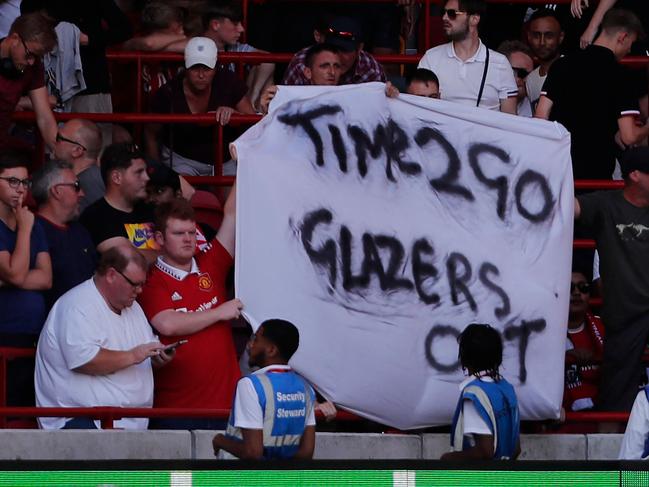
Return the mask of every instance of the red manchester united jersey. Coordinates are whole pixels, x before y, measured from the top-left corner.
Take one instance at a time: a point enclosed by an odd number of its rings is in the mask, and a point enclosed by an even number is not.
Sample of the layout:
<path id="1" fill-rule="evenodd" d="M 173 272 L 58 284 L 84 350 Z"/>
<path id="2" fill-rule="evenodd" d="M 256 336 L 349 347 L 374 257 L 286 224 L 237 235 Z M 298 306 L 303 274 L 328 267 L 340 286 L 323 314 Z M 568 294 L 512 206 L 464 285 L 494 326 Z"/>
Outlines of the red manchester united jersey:
<path id="1" fill-rule="evenodd" d="M 167 337 L 160 334 L 160 341 L 166 344 L 187 338 L 188 343 L 177 349 L 175 358 L 167 365 L 155 371 L 155 386 L 154 407 L 230 408 L 233 396 L 240 373 L 229 322 L 217 322 L 192 335 Z M 149 320 L 164 310 L 172 309 L 182 313 L 198 312 L 217 307 L 226 301 L 225 279 L 233 263 L 232 257 L 215 238 L 209 247 L 196 255 L 189 273 L 170 266 L 160 258 L 152 268 L 145 286 L 140 296 L 139 301 Z"/>

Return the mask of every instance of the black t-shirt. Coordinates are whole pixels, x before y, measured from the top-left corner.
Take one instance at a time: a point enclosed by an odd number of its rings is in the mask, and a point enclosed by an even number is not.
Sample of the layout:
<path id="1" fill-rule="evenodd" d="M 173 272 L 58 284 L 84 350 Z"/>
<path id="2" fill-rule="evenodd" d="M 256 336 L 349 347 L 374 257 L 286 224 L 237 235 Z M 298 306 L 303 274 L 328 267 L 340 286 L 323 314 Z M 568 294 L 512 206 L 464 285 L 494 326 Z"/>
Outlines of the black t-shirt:
<path id="1" fill-rule="evenodd" d="M 617 61 L 612 51 L 604 47 L 591 45 L 584 50 L 557 59 L 551 66 L 542 91 L 553 103 L 550 119 L 560 122 L 570 131 L 572 140 L 571 150 L 574 179 L 610 179 L 615 166 L 616 145 L 613 137 L 618 129 L 618 118 L 628 115 L 639 115 L 638 103 L 633 90 L 629 89 L 629 74 Z"/>
<path id="2" fill-rule="evenodd" d="M 154 240 L 153 219 L 153 208 L 143 203 L 136 205 L 133 211 L 129 213 L 116 209 L 107 203 L 106 198 L 101 198 L 87 208 L 81 216 L 80 221 L 89 231 L 95 246 L 108 239 L 115 237 L 123 237 L 129 240 L 138 250 L 149 250 L 158 248 Z"/>
<path id="3" fill-rule="evenodd" d="M 215 125 L 179 124 L 166 124 L 163 130 L 162 137 L 163 144 L 182 156 L 191 159 L 208 164 L 213 164 L 215 157 L 214 143 L 215 137 Z M 222 69 L 217 69 L 212 84 L 210 98 L 208 105 L 208 111 L 215 111 L 218 107 L 225 106 L 234 108 L 245 95 L 247 91 L 246 85 L 236 77 L 235 73 Z M 151 108 L 154 113 L 164 113 L 187 114 L 191 113 L 184 94 L 183 85 L 184 71 L 158 90 L 154 97 Z"/>
<path id="4" fill-rule="evenodd" d="M 602 310 L 602 315 L 605 326 L 611 329 L 621 329 L 629 322 L 640 316 L 649 312 L 649 240 L 649 207 L 641 208 L 634 206 L 625 199 L 622 190 L 615 191 L 601 191 L 577 197 L 581 208 L 580 222 L 594 231 L 600 258 L 600 270 L 604 292 L 604 304 Z"/>

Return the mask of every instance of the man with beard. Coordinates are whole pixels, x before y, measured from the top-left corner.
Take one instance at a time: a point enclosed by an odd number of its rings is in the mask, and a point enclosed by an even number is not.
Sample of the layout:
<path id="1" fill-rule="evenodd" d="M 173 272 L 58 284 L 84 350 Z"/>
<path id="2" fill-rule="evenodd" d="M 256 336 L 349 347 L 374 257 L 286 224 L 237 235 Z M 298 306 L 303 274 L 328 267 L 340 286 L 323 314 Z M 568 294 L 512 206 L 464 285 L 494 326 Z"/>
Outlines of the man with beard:
<path id="1" fill-rule="evenodd" d="M 106 186 L 105 195 L 87 208 L 81 215 L 80 221 L 88 230 L 99 253 L 103 253 L 112 247 L 127 244 L 134 246 L 152 261 L 157 257 L 158 247 L 153 237 L 153 209 L 145 203 L 147 181 L 149 180 L 143 155 L 138 146 L 130 143 L 116 143 L 107 147 L 101 158 L 101 174 Z"/>
<path id="2" fill-rule="evenodd" d="M 480 41 L 478 30 L 478 26 L 486 8 L 483 0 L 448 0 L 442 10 L 442 15 L 444 31 L 451 42 L 427 50 L 417 67 L 431 70 L 438 76 L 443 99 L 450 101 L 509 113 L 516 114 L 518 90 L 510 64 L 505 56 L 489 49 Z"/>
<path id="3" fill-rule="evenodd" d="M 288 362 L 299 346 L 299 332 L 292 323 L 279 319 L 271 319 L 263 322 L 249 342 L 249 365 L 261 368 L 238 382 L 232 410 L 225 435 L 217 434 L 213 440 L 214 454 L 218 455 L 221 449 L 239 458 L 252 459 L 312 459 L 315 441 L 314 391 L 307 381 L 292 370 Z"/>
<path id="4" fill-rule="evenodd" d="M 560 51 L 561 45 L 564 39 L 564 32 L 559 18 L 555 11 L 548 9 L 538 9 L 531 17 L 528 24 L 527 38 L 527 42 L 533 53 L 540 63 L 538 67 L 531 72 L 526 79 L 526 85 L 528 97 L 534 110 L 540 97 L 542 88 L 551 64 L 560 57 Z"/>

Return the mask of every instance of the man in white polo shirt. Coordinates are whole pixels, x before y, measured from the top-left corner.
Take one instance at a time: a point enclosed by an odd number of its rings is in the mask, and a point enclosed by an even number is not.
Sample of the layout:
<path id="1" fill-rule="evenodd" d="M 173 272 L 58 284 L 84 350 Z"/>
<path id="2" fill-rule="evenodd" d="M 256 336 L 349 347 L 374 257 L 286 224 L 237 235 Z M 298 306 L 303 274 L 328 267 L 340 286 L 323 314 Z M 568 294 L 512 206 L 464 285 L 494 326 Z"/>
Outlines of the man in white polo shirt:
<path id="1" fill-rule="evenodd" d="M 486 9 L 484 0 L 447 0 L 442 10 L 443 28 L 450 42 L 428 50 L 422 58 L 418 67 L 428 69 L 436 73 L 439 79 L 442 99 L 450 101 L 509 113 L 516 114 L 518 91 L 510 63 L 505 56 L 487 48 L 481 41 L 478 34 L 478 27 L 480 20 Z"/>

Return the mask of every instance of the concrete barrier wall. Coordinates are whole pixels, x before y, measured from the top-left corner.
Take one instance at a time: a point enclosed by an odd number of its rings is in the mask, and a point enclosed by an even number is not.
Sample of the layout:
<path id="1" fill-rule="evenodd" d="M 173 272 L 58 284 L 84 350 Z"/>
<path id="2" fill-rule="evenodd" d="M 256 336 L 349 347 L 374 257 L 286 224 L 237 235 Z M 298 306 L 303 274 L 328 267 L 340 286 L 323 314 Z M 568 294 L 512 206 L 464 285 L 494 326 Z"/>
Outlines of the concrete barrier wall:
<path id="1" fill-rule="evenodd" d="M 0 430 L 0 460 L 87 460 L 110 459 L 172 459 L 185 460 L 214 458 L 211 443 L 215 431 L 82 431 Z M 438 459 L 444 452 L 449 451 L 449 437 L 445 434 L 400 435 L 389 434 L 317 433 L 314 459 Z M 569 435 L 522 435 L 520 460 L 604 460 L 617 458 L 622 436 L 617 434 Z"/>
<path id="2" fill-rule="evenodd" d="M 188 431 L 96 431 L 72 430 L 61 431 L 53 430 L 43 431 L 35 430 L 0 430 L 0 460 L 89 460 L 140 459 L 192 459 L 192 434 Z"/>

